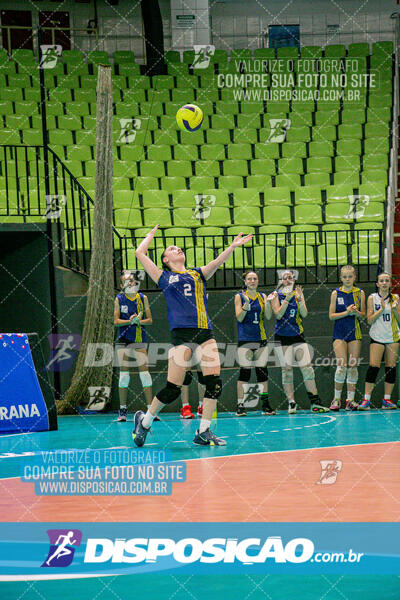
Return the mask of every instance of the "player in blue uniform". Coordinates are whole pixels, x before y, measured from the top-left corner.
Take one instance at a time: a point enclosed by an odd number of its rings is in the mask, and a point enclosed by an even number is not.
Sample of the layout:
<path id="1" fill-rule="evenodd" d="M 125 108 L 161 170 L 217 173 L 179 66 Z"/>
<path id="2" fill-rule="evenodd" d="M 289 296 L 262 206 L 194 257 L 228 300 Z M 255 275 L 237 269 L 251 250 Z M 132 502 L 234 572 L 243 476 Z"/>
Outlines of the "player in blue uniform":
<path id="1" fill-rule="evenodd" d="M 147 296 L 138 291 L 140 283 L 133 271 L 123 271 L 121 278 L 121 293 L 115 298 L 114 309 L 114 325 L 118 328 L 117 343 L 117 351 L 120 368 L 119 385 L 119 393 L 120 407 L 117 421 L 127 421 L 127 400 L 130 376 L 129 360 L 132 354 L 138 365 L 139 374 L 147 404 L 151 404 L 152 396 L 152 379 L 148 370 L 147 341 L 145 326 L 152 324 L 152 317 Z"/>
<path id="2" fill-rule="evenodd" d="M 308 312 L 301 286 L 297 286 L 294 290 L 295 278 L 292 270 L 283 271 L 282 278 L 283 288 L 279 290 L 272 302 L 272 308 L 277 320 L 275 327 L 275 337 L 276 349 L 282 368 L 282 379 L 283 387 L 289 403 L 288 414 L 295 414 L 297 409 L 294 396 L 293 373 L 293 359 L 295 358 L 300 367 L 307 393 L 311 403 L 311 411 L 319 413 L 330 412 L 328 408 L 322 406 L 316 386 L 314 370 L 311 364 L 311 358 L 309 349 L 304 337 L 302 319 L 306 317 Z"/>
<path id="3" fill-rule="evenodd" d="M 147 255 L 147 250 L 158 228 L 158 224 L 149 233 L 136 250 L 136 256 L 148 274 L 159 286 L 165 297 L 173 347 L 169 356 L 168 374 L 166 386 L 155 396 L 146 414 L 141 411 L 136 412 L 133 438 L 136 446 L 143 446 L 155 416 L 168 404 L 172 403 L 179 397 L 187 368 L 194 351 L 199 353 L 199 365 L 204 377 L 205 389 L 202 417 L 193 441 L 196 445 L 226 445 L 225 440 L 217 437 L 210 429 L 212 416 L 222 389 L 222 381 L 220 377 L 220 363 L 218 349 L 213 333 L 207 309 L 206 282 L 229 257 L 235 249 L 251 240 L 252 234 L 244 236 L 240 234 L 233 240 L 232 244 L 216 258 L 203 267 L 185 269 L 185 253 L 178 246 L 170 246 L 163 251 L 161 258 L 163 269 L 158 268 Z"/>
<path id="4" fill-rule="evenodd" d="M 347 265 L 341 268 L 340 277 L 343 285 L 332 292 L 329 311 L 329 319 L 334 321 L 333 346 L 337 363 L 334 380 L 335 384 L 334 398 L 329 409 L 333 411 L 339 411 L 341 406 L 341 397 L 343 385 L 346 379 L 347 389 L 346 410 L 358 410 L 358 404 L 354 401 L 356 386 L 358 379 L 358 363 L 361 351 L 362 339 L 360 324 L 360 318 L 364 318 L 366 309 L 365 302 L 365 293 L 359 288 L 355 286 L 356 273 L 353 265 Z"/>
<path id="5" fill-rule="evenodd" d="M 266 294 L 257 292 L 259 279 L 255 271 L 249 270 L 243 274 L 245 288 L 235 295 L 235 312 L 238 329 L 238 358 L 240 369 L 237 385 L 238 401 L 236 416 L 246 416 L 246 410 L 244 404 L 244 385 L 249 383 L 251 375 L 251 366 L 255 366 L 257 383 L 263 387 L 260 396 L 263 415 L 274 415 L 275 412 L 270 405 L 268 397 L 268 376 L 267 361 L 268 357 L 267 342 L 267 337 L 264 324 L 264 318 L 269 320 L 272 315 L 271 301 L 275 294 L 271 294 L 267 299 Z"/>

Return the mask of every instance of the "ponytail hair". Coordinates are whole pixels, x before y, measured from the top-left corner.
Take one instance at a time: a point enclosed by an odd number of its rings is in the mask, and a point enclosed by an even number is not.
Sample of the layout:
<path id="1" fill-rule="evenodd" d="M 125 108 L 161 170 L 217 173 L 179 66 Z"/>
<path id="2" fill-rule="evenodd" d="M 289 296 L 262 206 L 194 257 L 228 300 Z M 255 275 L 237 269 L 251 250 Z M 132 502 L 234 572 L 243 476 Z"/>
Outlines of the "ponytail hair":
<path id="1" fill-rule="evenodd" d="M 161 259 L 162 269 L 166 271 L 171 271 L 171 268 L 167 265 L 165 263 L 163 259 L 164 259 L 165 255 L 166 249 L 164 249 L 161 255 Z"/>
<path id="2" fill-rule="evenodd" d="M 395 300 L 395 297 L 393 293 L 392 292 L 392 286 L 390 286 L 389 291 L 389 301 L 391 305 Z M 387 275 L 392 281 L 392 275 L 388 272 L 383 271 L 379 273 L 377 277 L 377 282 L 381 275 Z M 376 284 L 377 286 L 377 283 Z"/>

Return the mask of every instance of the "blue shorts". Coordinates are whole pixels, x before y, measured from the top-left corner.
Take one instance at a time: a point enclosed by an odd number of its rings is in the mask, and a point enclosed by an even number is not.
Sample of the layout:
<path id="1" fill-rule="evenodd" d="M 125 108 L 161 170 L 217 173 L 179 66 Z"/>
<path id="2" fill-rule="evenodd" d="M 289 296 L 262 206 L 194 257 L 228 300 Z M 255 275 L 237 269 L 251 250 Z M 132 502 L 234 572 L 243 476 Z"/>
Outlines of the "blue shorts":
<path id="1" fill-rule="evenodd" d="M 342 340 L 346 342 L 349 342 L 357 340 L 359 338 L 356 338 L 355 331 L 351 331 L 345 335 L 340 337 L 338 335 L 337 337 L 333 336 L 333 341 L 335 341 L 337 339 Z"/>

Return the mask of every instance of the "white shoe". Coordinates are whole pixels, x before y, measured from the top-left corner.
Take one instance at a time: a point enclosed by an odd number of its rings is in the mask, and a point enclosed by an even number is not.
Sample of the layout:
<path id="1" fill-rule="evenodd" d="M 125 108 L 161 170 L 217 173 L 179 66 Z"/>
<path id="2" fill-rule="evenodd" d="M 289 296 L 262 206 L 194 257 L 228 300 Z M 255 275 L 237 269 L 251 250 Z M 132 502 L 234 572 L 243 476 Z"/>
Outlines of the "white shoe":
<path id="1" fill-rule="evenodd" d="M 289 405 L 288 410 L 288 414 L 296 414 L 297 410 L 297 406 L 295 402 L 290 402 Z"/>

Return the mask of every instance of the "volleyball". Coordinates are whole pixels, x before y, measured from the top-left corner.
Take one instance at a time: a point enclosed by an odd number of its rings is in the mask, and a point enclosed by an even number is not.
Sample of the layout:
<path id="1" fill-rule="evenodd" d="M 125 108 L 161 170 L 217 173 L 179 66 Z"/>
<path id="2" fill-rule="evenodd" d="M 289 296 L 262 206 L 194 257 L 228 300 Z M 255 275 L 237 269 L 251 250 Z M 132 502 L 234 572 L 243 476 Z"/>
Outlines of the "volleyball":
<path id="1" fill-rule="evenodd" d="M 176 116 L 177 122 L 180 129 L 191 132 L 198 130 L 202 124 L 204 117 L 202 110 L 197 106 L 193 104 L 186 104 L 179 109 Z"/>

